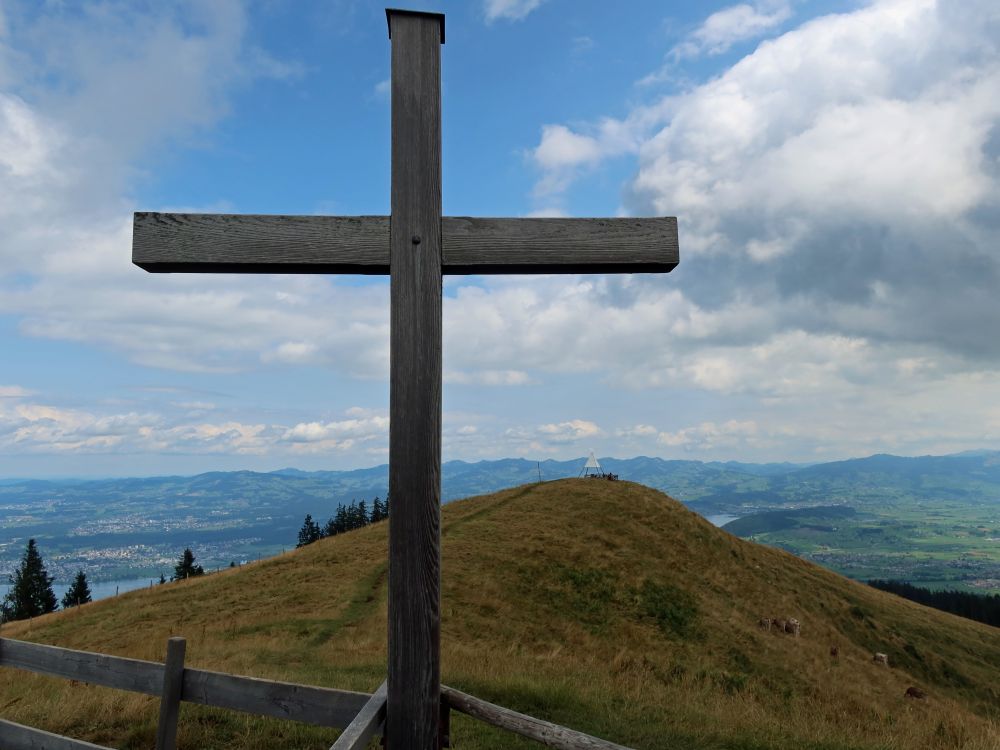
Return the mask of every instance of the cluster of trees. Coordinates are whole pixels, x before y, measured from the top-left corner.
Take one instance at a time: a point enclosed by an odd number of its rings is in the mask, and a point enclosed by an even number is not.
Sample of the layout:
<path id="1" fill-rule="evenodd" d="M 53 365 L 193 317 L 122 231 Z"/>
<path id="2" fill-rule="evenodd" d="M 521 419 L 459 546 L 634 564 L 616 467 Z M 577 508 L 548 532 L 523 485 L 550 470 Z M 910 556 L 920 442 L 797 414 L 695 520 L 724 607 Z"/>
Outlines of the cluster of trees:
<path id="1" fill-rule="evenodd" d="M 19 567 L 8 579 L 10 587 L 0 606 L 0 623 L 31 618 L 55 611 L 59 605 L 52 586 L 55 578 L 48 574 L 35 540 L 30 538 Z M 92 596 L 86 574 L 80 569 L 60 602 L 63 609 L 91 602 Z M 183 580 L 189 577 L 203 575 L 205 571 L 202 566 L 195 564 L 195 557 L 190 549 L 185 549 L 170 580 Z M 161 574 L 160 583 L 165 583 L 167 579 Z"/>
<path id="2" fill-rule="evenodd" d="M 1000 595 L 979 594 L 955 590 L 935 591 L 894 580 L 869 580 L 868 585 L 889 592 L 927 606 L 995 626 L 1000 627 Z"/>
<path id="3" fill-rule="evenodd" d="M 389 514 L 389 500 L 388 495 L 383 502 L 378 496 L 372 501 L 370 512 L 365 501 L 353 502 L 347 506 L 340 504 L 335 514 L 322 526 L 312 518 L 311 514 L 307 514 L 298 535 L 296 547 L 302 547 L 326 537 L 335 535 L 363 527 L 387 519 Z"/>
<path id="4" fill-rule="evenodd" d="M 29 540 L 19 568 L 8 579 L 10 587 L 0 606 L 0 622 L 32 618 L 54 611 L 58 608 L 57 598 L 52 587 L 54 577 L 48 574 L 34 538 Z M 91 594 L 85 573 L 80 570 L 61 601 L 63 609 L 92 601 Z"/>

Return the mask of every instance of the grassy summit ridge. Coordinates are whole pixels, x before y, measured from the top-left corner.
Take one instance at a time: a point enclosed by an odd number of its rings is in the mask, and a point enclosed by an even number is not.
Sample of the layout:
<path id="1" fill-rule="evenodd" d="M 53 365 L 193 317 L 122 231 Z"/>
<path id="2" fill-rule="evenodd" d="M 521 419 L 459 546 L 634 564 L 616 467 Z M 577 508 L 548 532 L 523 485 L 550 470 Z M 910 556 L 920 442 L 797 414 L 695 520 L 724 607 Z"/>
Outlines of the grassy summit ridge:
<path id="1" fill-rule="evenodd" d="M 656 490 L 625 482 L 563 480 L 521 487 L 450 504 L 443 509 L 442 668 L 444 682 L 487 699 L 637 748 L 961 748 L 983 750 L 1000 748 L 1000 630 L 932 610 L 864 586 L 778 550 L 753 544 L 724 533 Z M 186 636 L 190 667 L 370 691 L 382 680 L 385 662 L 386 524 L 376 524 L 251 566 L 131 594 L 2 629 L 5 636 L 161 661 L 168 635 Z M 0 670 L 0 716 L 114 747 L 145 748 L 153 745 L 158 703 L 152 698 Z M 182 748 L 326 748 L 337 733 L 184 704 L 180 737 Z M 454 744 L 457 748 L 538 747 L 470 721 L 455 719 Z M 801 638 L 764 632 L 756 625 L 761 616 L 797 617 L 802 623 Z M 929 692 L 926 702 L 903 698 L 911 684 Z M 872 664 L 872 651 L 888 653 L 891 669 Z"/>

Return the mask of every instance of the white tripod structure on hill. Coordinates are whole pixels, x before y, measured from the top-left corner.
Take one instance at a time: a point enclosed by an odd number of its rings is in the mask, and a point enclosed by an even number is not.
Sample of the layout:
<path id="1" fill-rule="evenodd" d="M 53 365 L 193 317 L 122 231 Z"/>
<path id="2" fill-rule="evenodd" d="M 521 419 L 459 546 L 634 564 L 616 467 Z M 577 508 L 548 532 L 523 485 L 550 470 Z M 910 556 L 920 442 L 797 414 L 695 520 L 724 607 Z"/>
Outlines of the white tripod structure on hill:
<path id="1" fill-rule="evenodd" d="M 580 476 L 603 476 L 603 472 L 599 463 L 593 451 L 591 451 L 587 460 L 581 472 Z M 594 474 L 589 473 L 593 468 Z"/>

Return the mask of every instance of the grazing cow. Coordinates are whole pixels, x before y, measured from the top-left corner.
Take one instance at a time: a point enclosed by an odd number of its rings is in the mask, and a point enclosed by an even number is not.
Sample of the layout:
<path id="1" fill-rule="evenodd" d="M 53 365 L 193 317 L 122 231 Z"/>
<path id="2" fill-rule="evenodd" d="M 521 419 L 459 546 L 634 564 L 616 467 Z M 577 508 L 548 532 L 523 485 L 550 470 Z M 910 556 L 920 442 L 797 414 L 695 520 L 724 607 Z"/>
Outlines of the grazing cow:
<path id="1" fill-rule="evenodd" d="M 888 656 L 884 653 L 876 652 L 873 656 L 873 661 L 875 664 L 879 664 L 888 666 Z"/>
<path id="2" fill-rule="evenodd" d="M 776 628 L 779 633 L 785 632 L 786 620 L 781 618 L 775 618 L 771 620 L 773 624 Z"/>
<path id="3" fill-rule="evenodd" d="M 763 617 L 759 621 L 759 626 L 762 630 L 769 631 L 771 630 L 772 622 L 771 618 Z"/>
<path id="4" fill-rule="evenodd" d="M 925 700 L 927 697 L 927 693 L 921 689 L 915 686 L 911 686 L 907 688 L 905 693 L 905 697 L 911 698 L 919 700 Z"/>
<path id="5" fill-rule="evenodd" d="M 830 647 L 830 652 L 829 652 L 831 657 L 835 658 L 839 657 L 839 647 L 836 645 L 834 645 Z"/>
<path id="6" fill-rule="evenodd" d="M 791 634 L 795 637 L 799 637 L 800 633 L 800 623 L 797 619 L 793 618 L 789 618 L 785 625 L 785 632 Z"/>

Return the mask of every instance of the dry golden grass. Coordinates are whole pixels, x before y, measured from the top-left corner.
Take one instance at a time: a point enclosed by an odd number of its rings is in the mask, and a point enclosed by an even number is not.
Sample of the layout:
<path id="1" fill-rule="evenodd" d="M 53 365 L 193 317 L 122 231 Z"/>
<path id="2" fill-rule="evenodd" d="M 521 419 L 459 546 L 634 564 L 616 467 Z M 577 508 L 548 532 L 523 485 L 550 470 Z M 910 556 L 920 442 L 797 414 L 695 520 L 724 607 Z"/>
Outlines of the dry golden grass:
<path id="1" fill-rule="evenodd" d="M 444 682 L 484 698 L 638 748 L 847 748 L 996 750 L 1000 744 L 1000 630 L 931 610 L 852 582 L 790 555 L 733 538 L 654 490 L 626 482 L 566 480 L 518 488 L 451 504 L 443 510 L 442 669 Z M 385 665 L 386 527 L 380 524 L 233 571 L 128 594 L 34 621 L 4 626 L 3 636 L 162 661 L 167 636 L 187 637 L 189 666 L 370 692 L 382 680 Z M 119 748 L 152 748 L 157 710 L 155 699 L 0 669 L 0 716 Z M 182 748 L 326 748 L 337 732 L 184 705 L 180 737 Z M 458 716 L 453 733 L 457 748 L 538 746 Z M 759 630 L 759 616 L 793 616 L 803 622 L 799 639 Z M 910 684 L 928 691 L 926 702 L 903 698 Z M 870 662 L 875 650 L 889 653 L 891 669 Z M 839 659 L 829 657 L 830 645 L 839 645 Z"/>

